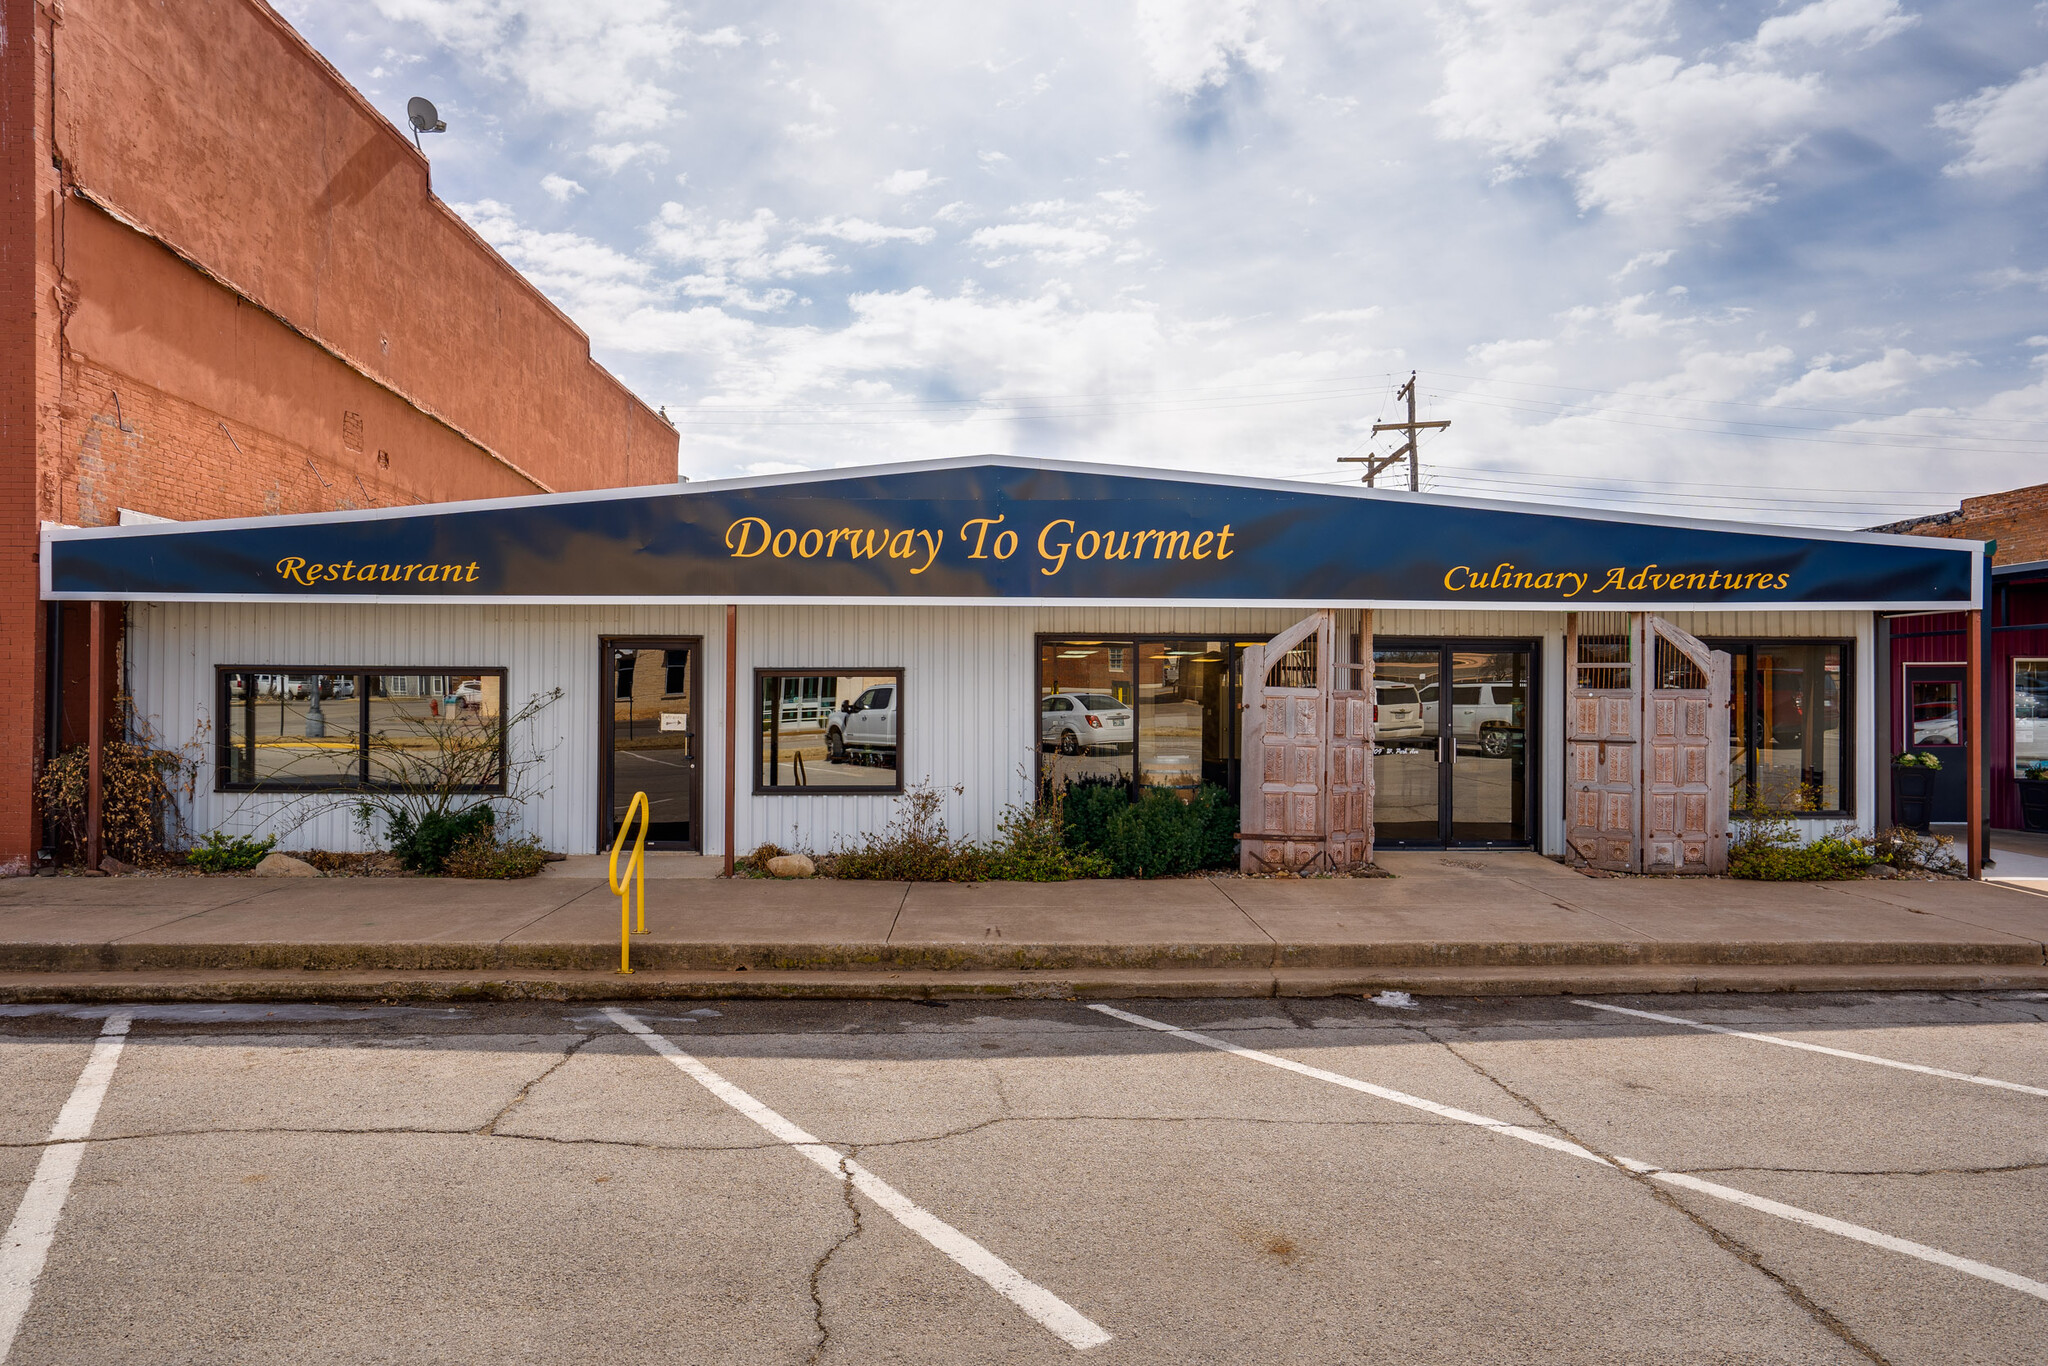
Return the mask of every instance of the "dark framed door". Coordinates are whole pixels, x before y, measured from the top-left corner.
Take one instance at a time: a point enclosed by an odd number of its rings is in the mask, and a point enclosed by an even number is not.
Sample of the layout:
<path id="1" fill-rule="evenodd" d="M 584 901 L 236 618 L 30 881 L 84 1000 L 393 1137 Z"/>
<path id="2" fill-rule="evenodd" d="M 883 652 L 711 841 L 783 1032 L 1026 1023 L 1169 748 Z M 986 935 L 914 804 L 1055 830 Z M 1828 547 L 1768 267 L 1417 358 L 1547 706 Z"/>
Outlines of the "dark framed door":
<path id="1" fill-rule="evenodd" d="M 603 637 L 600 643 L 598 830 L 600 852 L 608 851 L 637 791 L 648 794 L 650 815 L 647 846 L 654 849 L 702 851 L 700 735 L 702 710 L 701 637 Z"/>
<path id="2" fill-rule="evenodd" d="M 1906 663 L 1904 668 L 1904 749 L 1909 752 L 1935 754 L 1943 767 L 1933 775 L 1931 820 L 1938 823 L 1955 823 L 1967 820 L 1968 671 L 1966 665 Z"/>
<path id="3" fill-rule="evenodd" d="M 1537 690 L 1539 643 L 1532 641 L 1378 639 L 1374 643 L 1374 824 L 1376 844 L 1386 847 L 1531 847 L 1538 827 Z"/>

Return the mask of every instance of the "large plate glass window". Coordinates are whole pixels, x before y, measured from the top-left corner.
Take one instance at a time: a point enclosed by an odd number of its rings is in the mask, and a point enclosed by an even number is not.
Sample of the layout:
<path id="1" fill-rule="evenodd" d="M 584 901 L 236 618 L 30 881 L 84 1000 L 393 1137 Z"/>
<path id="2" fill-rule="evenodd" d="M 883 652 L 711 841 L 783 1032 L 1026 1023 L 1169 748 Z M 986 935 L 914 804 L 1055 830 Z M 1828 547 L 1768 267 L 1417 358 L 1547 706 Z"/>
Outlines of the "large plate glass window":
<path id="1" fill-rule="evenodd" d="M 1721 640 L 1709 643 L 1732 655 L 1731 803 L 1739 811 L 1750 793 L 1769 806 L 1799 806 L 1822 815 L 1852 815 L 1848 708 L 1852 694 L 1848 641 L 1736 642 Z M 1925 723 L 1934 734 L 1950 722 L 1941 715 L 1940 697 L 1932 692 L 1913 700 L 1926 705 L 1924 714 L 1909 715 L 1909 726 Z"/>
<path id="2" fill-rule="evenodd" d="M 868 793 L 901 791 L 900 751 L 903 681 L 902 670 L 805 670 L 758 670 L 755 675 L 758 716 L 755 771 L 755 793 Z"/>
<path id="3" fill-rule="evenodd" d="M 464 792 L 504 791 L 504 670 L 442 668 L 397 674 L 356 669 L 309 670 L 267 667 L 220 669 L 217 674 L 217 707 L 222 720 L 216 767 L 216 789 L 298 792 L 428 785 Z"/>
<path id="4" fill-rule="evenodd" d="M 1136 648 L 1133 641 L 1076 640 L 1040 642 L 1038 677 L 1038 744 L 1043 781 L 1054 791 L 1063 791 L 1068 784 L 1089 779 L 1131 784 L 1135 771 L 1137 679 L 1131 667 Z"/>

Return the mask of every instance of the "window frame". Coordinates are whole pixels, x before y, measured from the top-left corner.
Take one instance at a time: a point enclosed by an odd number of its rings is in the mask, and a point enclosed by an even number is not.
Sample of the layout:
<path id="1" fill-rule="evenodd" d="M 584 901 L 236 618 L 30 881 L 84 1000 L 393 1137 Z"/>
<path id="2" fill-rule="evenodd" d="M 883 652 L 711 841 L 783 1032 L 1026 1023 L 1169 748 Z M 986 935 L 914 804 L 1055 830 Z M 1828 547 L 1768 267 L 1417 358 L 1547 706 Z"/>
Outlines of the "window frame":
<path id="1" fill-rule="evenodd" d="M 1709 648 L 1731 654 L 1731 676 L 1737 672 L 1732 667 L 1735 655 L 1747 652 L 1753 661 L 1756 649 L 1832 646 L 1840 652 L 1842 674 L 1839 701 L 1840 718 L 1838 723 L 1841 772 L 1837 786 L 1841 804 L 1835 808 L 1797 812 L 1797 820 L 1847 821 L 1856 819 L 1857 781 L 1856 655 L 1854 638 L 1830 636 L 1804 637 L 1761 636 L 1757 637 L 1715 637 L 1702 640 Z M 1740 797 L 1755 790 L 1758 738 L 1755 728 L 1761 725 L 1760 674 L 1753 666 L 1741 672 L 1746 686 L 1741 709 L 1753 731 L 1742 739 L 1748 767 L 1743 774 L 1730 770 L 1731 815 L 1741 809 L 1735 804 Z M 1735 738 L 1731 716 L 1731 741 Z M 1731 711 L 1736 700 L 1731 696 Z"/>
<path id="2" fill-rule="evenodd" d="M 777 667 L 756 665 L 752 670 L 749 723 L 753 734 L 752 795 L 759 797 L 815 797 L 901 795 L 905 789 L 906 723 L 904 697 L 907 670 L 903 667 Z M 781 730 L 783 702 L 779 686 L 770 717 L 762 715 L 764 680 L 808 677 L 890 679 L 889 684 L 871 683 L 866 687 L 891 686 L 895 689 L 896 741 L 895 781 L 891 784 L 835 785 L 825 787 L 764 785 L 762 780 L 769 722 Z M 835 698 L 835 715 L 837 703 L 854 700 L 859 694 Z"/>
<path id="3" fill-rule="evenodd" d="M 2022 761 L 2018 751 L 2019 745 L 2017 732 L 2019 689 L 2018 673 L 2021 665 L 2038 665 L 2048 672 L 2048 657 L 2036 655 L 2015 655 L 2010 659 L 2011 668 L 2008 675 L 2008 704 L 2003 722 L 2010 726 L 2011 741 L 2009 746 L 2012 782 L 2022 781 L 2020 774 Z M 2039 724 L 2043 718 L 2026 718 Z M 2023 762 L 2038 762 L 2038 760 L 2030 759 Z"/>
<path id="4" fill-rule="evenodd" d="M 221 719 L 216 727 L 213 792 L 222 793 L 306 795 L 402 790 L 400 784 L 368 780 L 370 676 L 423 676 L 498 677 L 501 708 L 509 700 L 508 671 L 505 666 L 467 667 L 436 665 L 294 665 L 216 664 L 214 691 L 216 715 Z M 351 678 L 357 712 L 356 776 L 353 782 L 281 782 L 261 780 L 243 783 L 228 781 L 235 750 L 230 710 L 235 705 L 229 696 L 229 679 L 236 674 L 286 676 L 314 675 Z M 506 736 L 499 734 L 495 785 L 470 785 L 455 789 L 463 794 L 504 795 L 508 789 Z"/>

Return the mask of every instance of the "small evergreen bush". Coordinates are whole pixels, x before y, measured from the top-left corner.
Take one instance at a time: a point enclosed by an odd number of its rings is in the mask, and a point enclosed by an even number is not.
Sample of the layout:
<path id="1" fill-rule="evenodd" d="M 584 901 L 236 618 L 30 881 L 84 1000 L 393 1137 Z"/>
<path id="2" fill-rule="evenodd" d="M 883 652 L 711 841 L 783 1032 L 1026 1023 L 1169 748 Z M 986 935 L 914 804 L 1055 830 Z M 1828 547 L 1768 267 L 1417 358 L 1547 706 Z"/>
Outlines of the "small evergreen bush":
<path id="1" fill-rule="evenodd" d="M 186 857 L 189 865 L 205 873 L 220 873 L 252 869 L 267 855 L 276 843 L 277 837 L 273 835 L 258 841 L 245 836 L 229 837 L 217 830 L 207 835 L 203 844 L 190 850 Z"/>
<path id="2" fill-rule="evenodd" d="M 435 874 L 441 873 L 453 849 L 467 838 L 480 834 L 487 839 L 494 839 L 496 812 L 487 802 L 455 812 L 428 811 L 415 820 L 411 813 L 401 808 L 389 812 L 388 834 L 391 850 L 405 869 L 414 873 Z"/>

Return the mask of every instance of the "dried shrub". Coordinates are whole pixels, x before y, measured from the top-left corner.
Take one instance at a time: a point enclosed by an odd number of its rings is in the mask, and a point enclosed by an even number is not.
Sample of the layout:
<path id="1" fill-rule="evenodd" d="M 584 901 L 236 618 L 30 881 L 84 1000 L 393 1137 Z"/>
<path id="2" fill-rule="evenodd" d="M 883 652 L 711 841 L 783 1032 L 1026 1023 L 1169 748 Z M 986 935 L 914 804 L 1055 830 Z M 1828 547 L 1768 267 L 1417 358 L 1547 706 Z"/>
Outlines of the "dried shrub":
<path id="1" fill-rule="evenodd" d="M 1861 877 L 1874 861 L 1867 845 L 1845 826 L 1808 843 L 1797 817 L 1820 808 L 1820 791 L 1809 783 L 1799 786 L 1785 802 L 1771 802 L 1752 791 L 1737 816 L 1736 833 L 1730 845 L 1729 873 L 1734 878 L 1774 881 L 1841 880 Z"/>
<path id="2" fill-rule="evenodd" d="M 183 755 L 122 739 L 104 742 L 101 766 L 101 840 L 104 853 L 133 864 L 152 865 L 164 862 L 167 827 L 175 819 L 176 799 L 191 788 Z M 82 853 L 86 845 L 89 746 L 77 746 L 48 763 L 35 784 L 36 798 L 56 824 L 61 838 L 71 850 Z"/>
<path id="3" fill-rule="evenodd" d="M 836 851 L 831 861 L 832 876 L 844 879 L 935 882 L 983 880 L 988 862 L 984 851 L 972 845 L 955 845 L 950 839 L 943 818 L 944 794 L 926 782 L 906 789 L 896 816 L 884 832 L 867 834 L 858 844 Z M 955 786 L 951 791 L 957 796 L 965 789 Z"/>
<path id="4" fill-rule="evenodd" d="M 760 878 L 770 877 L 768 862 L 789 852 L 771 842 L 764 842 L 756 847 L 753 851 L 736 860 L 735 871 L 749 876 Z"/>
<path id="5" fill-rule="evenodd" d="M 456 841 L 441 864 L 441 870 L 445 876 L 469 879 L 517 879 L 536 876 L 546 864 L 546 853 L 537 838 L 529 835 L 499 842 L 488 827 L 473 831 Z"/>

